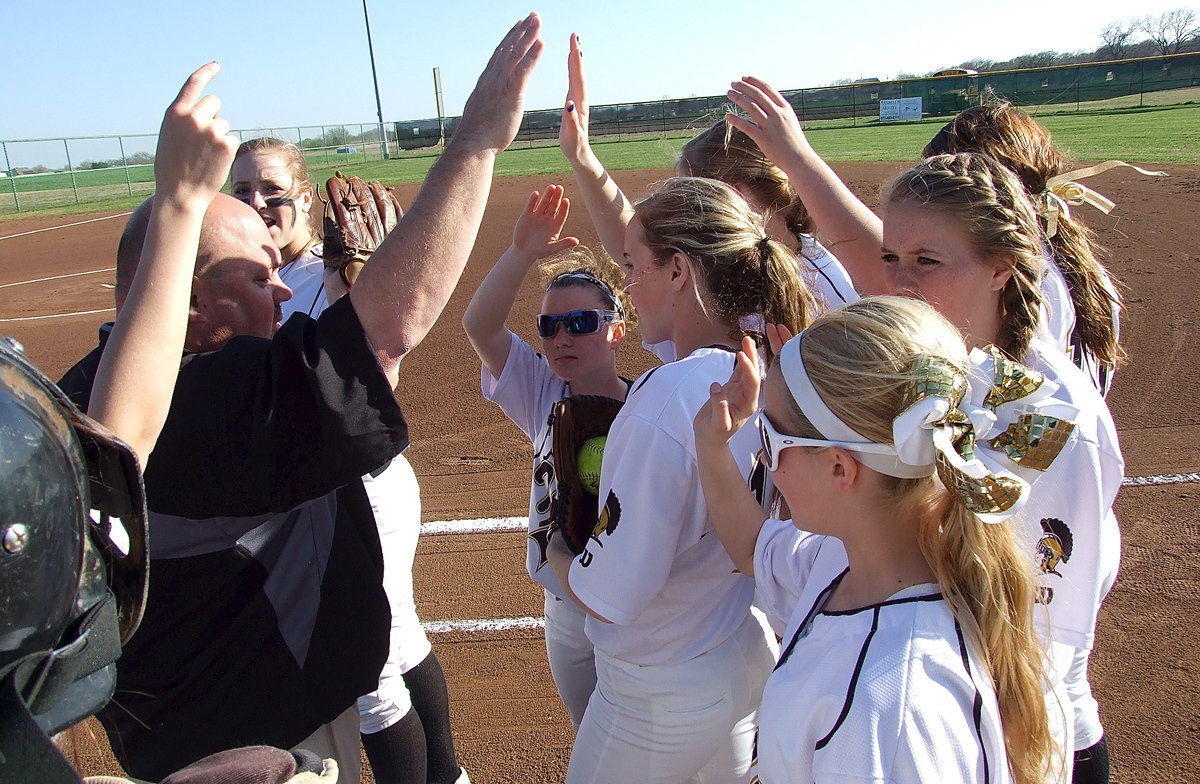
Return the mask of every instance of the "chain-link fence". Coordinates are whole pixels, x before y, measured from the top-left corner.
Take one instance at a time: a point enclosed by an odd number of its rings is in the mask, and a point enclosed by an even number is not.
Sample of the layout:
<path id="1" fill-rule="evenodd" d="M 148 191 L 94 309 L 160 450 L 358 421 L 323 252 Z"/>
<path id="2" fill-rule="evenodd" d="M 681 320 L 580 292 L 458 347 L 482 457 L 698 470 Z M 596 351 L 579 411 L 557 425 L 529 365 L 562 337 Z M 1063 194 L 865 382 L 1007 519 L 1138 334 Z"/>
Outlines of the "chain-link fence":
<path id="1" fill-rule="evenodd" d="M 994 97 L 1025 107 L 1052 107 L 1058 110 L 1117 109 L 1163 102 L 1155 96 L 1179 94 L 1178 102 L 1198 99 L 1187 91 L 1200 86 L 1200 53 L 1034 69 L 859 83 L 783 92 L 808 126 L 878 124 L 880 100 L 921 97 L 925 116 L 950 115 L 966 107 Z M 87 202 L 149 194 L 153 189 L 153 157 L 156 135 L 141 135 L 0 141 L 0 213 Z M 273 135 L 299 144 L 312 166 L 320 167 L 399 157 L 436 155 L 453 133 L 459 118 L 431 119 L 393 122 L 248 129 L 234 132 L 242 139 Z M 722 116 L 728 105 L 724 95 L 590 107 L 590 133 L 596 141 L 618 141 L 690 134 Z M 561 109 L 526 111 L 515 146 L 543 146 L 556 144 Z"/>

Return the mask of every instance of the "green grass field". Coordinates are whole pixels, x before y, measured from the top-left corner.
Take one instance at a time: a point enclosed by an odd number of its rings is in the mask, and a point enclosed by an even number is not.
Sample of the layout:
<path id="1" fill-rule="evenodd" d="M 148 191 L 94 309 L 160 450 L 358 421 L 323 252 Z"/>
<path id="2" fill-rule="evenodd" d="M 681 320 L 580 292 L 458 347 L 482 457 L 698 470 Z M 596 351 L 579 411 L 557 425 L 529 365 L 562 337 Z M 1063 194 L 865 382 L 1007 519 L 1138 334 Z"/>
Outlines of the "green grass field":
<path id="1" fill-rule="evenodd" d="M 1077 112 L 1039 112 L 1039 120 L 1053 133 L 1055 140 L 1080 161 L 1097 161 L 1117 158 L 1139 164 L 1200 164 L 1200 105 L 1084 109 Z M 0 218 L 16 215 L 69 214 L 126 209 L 136 205 L 153 190 L 153 166 L 141 166 L 128 169 L 110 169 L 76 172 L 74 186 L 66 173 L 0 180 Z M 809 127 L 808 135 L 815 149 L 829 161 L 916 161 L 924 145 L 946 121 L 942 118 L 890 125 L 868 122 L 855 127 Z M 348 157 L 311 156 L 310 169 L 313 182 L 323 182 L 337 169 L 345 169 L 365 178 L 396 184 L 420 182 L 436 160 L 431 151 L 384 161 L 362 154 Z M 689 133 L 671 137 L 608 142 L 600 139 L 595 142 L 596 152 L 606 167 L 613 170 L 671 167 Z M 546 141 L 540 147 L 519 141 L 496 161 L 497 176 L 569 173 L 570 168 L 557 147 Z M 16 188 L 21 211 L 16 211 L 12 189 Z"/>

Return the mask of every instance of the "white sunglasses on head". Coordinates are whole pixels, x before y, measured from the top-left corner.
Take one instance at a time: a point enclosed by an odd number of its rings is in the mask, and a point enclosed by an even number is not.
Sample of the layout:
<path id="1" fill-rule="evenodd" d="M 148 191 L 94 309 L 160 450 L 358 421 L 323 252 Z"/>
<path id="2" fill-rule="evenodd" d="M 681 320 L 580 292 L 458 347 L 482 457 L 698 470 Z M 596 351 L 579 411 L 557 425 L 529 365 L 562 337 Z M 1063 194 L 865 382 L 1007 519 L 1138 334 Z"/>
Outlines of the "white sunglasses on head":
<path id="1" fill-rule="evenodd" d="M 785 449 L 791 447 L 814 447 L 819 448 L 840 447 L 850 451 L 894 456 L 896 452 L 892 445 L 879 444 L 871 442 L 854 442 L 807 438 L 783 434 L 776 430 L 762 411 L 757 416 L 757 424 L 761 439 L 765 465 L 768 470 L 775 471 L 778 466 L 780 453 Z"/>

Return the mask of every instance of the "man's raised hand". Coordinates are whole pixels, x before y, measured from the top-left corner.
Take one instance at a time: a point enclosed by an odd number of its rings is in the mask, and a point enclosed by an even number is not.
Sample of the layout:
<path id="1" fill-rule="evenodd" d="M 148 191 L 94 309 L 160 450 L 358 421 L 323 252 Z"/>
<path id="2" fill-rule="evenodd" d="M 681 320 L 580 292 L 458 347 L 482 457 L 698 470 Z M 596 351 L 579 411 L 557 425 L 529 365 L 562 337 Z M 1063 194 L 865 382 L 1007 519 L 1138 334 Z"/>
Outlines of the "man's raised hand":
<path id="1" fill-rule="evenodd" d="M 543 44 L 539 36 L 542 21 L 534 12 L 514 26 L 496 48 L 465 105 L 462 118 L 450 143 L 473 150 L 489 150 L 497 153 L 505 149 L 515 137 L 522 119 L 525 92 L 529 78 L 542 52 Z"/>

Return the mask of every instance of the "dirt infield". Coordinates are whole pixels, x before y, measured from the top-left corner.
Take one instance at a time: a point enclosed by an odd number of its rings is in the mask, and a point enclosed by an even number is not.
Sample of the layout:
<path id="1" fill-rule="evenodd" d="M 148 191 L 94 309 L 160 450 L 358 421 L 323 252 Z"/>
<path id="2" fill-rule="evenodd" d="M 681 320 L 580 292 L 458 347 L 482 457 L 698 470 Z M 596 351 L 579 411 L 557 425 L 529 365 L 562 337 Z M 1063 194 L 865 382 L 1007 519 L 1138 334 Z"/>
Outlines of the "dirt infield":
<path id="1" fill-rule="evenodd" d="M 1200 670 L 1194 633 L 1200 613 L 1200 486 L 1193 481 L 1125 487 L 1116 502 L 1124 537 L 1121 575 L 1101 613 L 1092 677 L 1112 746 L 1115 781 L 1200 782 Z M 1174 475 L 1200 471 L 1200 331 L 1196 323 L 1200 270 L 1200 167 L 1175 167 L 1169 179 L 1148 179 L 1118 168 L 1088 182 L 1118 203 L 1111 217 L 1079 206 L 1110 252 L 1109 267 L 1126 288 L 1128 308 L 1121 337 L 1130 361 L 1118 374 L 1110 404 L 1121 434 L 1129 478 Z M 479 282 L 510 240 L 512 224 L 531 188 L 545 185 L 547 178 L 497 179 L 473 258 L 446 312 L 427 340 L 403 365 L 398 394 L 412 425 L 411 460 L 422 482 L 425 521 L 520 515 L 527 511 L 530 446 L 498 409 L 480 398 L 478 364 L 459 326 L 462 311 Z M 562 781 L 570 749 L 570 725 L 550 681 L 540 628 L 505 631 L 441 633 L 432 638 L 449 680 L 457 745 L 474 782 Z M 0 332 L 21 339 L 33 359 L 55 377 L 94 346 L 97 324 L 111 318 L 111 312 L 15 320 L 111 308 L 112 259 L 124 220 L 118 217 L 16 237 L 9 236 L 100 216 L 0 220 Z M 423 536 L 415 573 L 418 610 L 425 621 L 541 616 L 541 598 L 523 570 L 524 536 L 519 532 Z M 835 166 L 855 191 L 873 204 L 880 184 L 903 164 L 843 164 Z M 511 323 L 528 340 L 540 298 L 532 282 L 517 303 Z M 114 770 L 102 750 L 85 738 L 78 754 L 79 764 L 88 774 Z M 616 172 L 616 179 L 633 196 L 669 171 Z M 622 372 L 634 375 L 651 365 L 651 356 L 632 347 L 624 352 Z M 586 242 L 596 241 L 582 208 L 568 226 Z M 412 203 L 415 187 L 398 187 L 402 204 Z"/>

